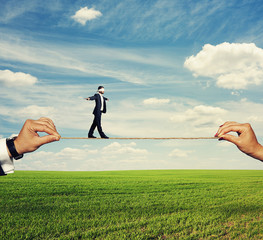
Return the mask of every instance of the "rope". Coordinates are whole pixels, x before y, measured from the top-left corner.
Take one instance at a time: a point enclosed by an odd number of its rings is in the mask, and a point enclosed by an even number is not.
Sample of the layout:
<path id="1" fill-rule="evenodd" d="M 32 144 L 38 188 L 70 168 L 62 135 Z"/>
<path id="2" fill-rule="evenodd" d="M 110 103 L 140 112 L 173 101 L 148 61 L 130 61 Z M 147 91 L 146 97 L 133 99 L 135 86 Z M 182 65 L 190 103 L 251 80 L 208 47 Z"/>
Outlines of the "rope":
<path id="1" fill-rule="evenodd" d="M 132 137 L 128 138 L 120 137 L 113 137 L 107 139 L 123 140 L 192 140 L 209 139 L 219 139 L 216 137 L 166 137 L 162 138 L 152 137 Z M 79 137 L 61 137 L 61 139 L 81 139 L 98 140 L 108 140 L 104 138 L 97 138 Z"/>

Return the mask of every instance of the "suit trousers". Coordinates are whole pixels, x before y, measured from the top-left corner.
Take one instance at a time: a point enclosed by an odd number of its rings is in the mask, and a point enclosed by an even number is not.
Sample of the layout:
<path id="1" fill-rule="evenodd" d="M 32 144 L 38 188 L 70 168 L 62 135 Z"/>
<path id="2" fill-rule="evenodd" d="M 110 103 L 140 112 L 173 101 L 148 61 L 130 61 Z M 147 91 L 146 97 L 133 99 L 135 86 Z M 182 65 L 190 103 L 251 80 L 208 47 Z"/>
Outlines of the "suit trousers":
<path id="1" fill-rule="evenodd" d="M 101 122 L 101 114 L 102 116 L 101 112 L 99 113 L 94 114 L 94 119 L 89 131 L 88 136 L 92 136 L 96 127 L 97 127 L 97 129 L 101 137 L 105 136 L 104 132 L 102 131 Z"/>

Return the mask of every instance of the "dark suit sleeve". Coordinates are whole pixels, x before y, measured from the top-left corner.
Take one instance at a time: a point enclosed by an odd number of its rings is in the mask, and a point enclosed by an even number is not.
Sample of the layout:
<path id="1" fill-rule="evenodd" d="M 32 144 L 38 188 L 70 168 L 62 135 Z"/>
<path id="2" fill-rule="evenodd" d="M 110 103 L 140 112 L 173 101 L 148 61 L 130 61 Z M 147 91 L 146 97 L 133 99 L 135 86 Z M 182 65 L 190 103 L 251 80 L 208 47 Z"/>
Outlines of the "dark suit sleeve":
<path id="1" fill-rule="evenodd" d="M 96 95 L 89 97 L 90 100 L 95 100 L 96 99 Z"/>

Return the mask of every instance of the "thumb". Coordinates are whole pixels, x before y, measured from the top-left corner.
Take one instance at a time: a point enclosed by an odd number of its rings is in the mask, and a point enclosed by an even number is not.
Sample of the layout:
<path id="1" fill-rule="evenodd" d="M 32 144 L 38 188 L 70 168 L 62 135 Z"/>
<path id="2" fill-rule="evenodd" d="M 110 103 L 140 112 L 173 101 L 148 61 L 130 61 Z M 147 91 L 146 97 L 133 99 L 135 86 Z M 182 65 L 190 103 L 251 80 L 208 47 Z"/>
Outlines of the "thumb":
<path id="1" fill-rule="evenodd" d="M 55 135 L 45 135 L 47 136 L 39 137 L 38 136 L 37 143 L 39 147 L 45 144 L 50 143 L 55 141 L 59 141 L 60 139 L 60 137 Z"/>
<path id="2" fill-rule="evenodd" d="M 225 140 L 235 144 L 236 145 L 237 145 L 238 137 L 228 134 L 226 134 L 222 136 L 218 139 L 221 140 Z"/>

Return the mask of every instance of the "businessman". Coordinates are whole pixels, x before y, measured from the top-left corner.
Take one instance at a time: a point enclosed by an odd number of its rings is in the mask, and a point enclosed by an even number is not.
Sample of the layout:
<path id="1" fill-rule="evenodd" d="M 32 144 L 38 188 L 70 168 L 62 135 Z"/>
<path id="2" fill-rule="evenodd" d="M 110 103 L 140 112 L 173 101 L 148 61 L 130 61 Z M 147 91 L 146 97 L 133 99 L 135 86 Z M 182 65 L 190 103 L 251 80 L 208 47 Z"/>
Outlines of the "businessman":
<path id="1" fill-rule="evenodd" d="M 95 100 L 95 107 L 93 111 L 94 117 L 94 119 L 89 131 L 88 136 L 90 138 L 96 138 L 93 134 L 96 127 L 102 139 L 103 138 L 108 138 L 103 131 L 101 125 L 101 117 L 102 113 L 106 113 L 106 101 L 109 101 L 109 99 L 103 96 L 104 92 L 104 87 L 99 85 L 97 93 L 94 96 L 90 97 L 84 99 L 89 100 Z"/>
<path id="2" fill-rule="evenodd" d="M 14 166 L 13 159 L 17 160 L 22 158 L 24 153 L 33 152 L 41 146 L 45 144 L 60 140 L 60 136 L 56 129 L 55 125 L 51 119 L 43 117 L 37 120 L 26 120 L 18 136 L 10 139 L 0 139 L 0 176 L 15 172 L 14 171 Z M 48 134 L 40 138 L 37 132 L 44 132 Z"/>

